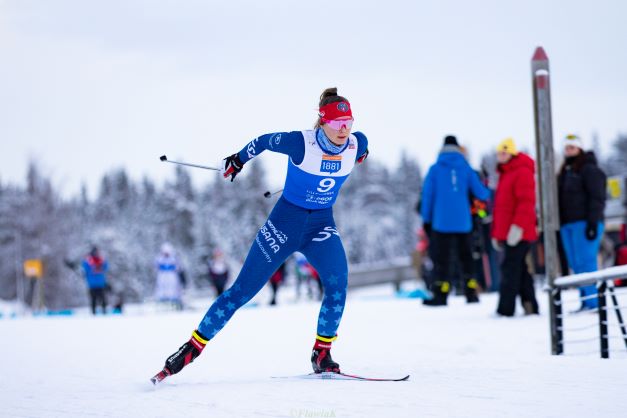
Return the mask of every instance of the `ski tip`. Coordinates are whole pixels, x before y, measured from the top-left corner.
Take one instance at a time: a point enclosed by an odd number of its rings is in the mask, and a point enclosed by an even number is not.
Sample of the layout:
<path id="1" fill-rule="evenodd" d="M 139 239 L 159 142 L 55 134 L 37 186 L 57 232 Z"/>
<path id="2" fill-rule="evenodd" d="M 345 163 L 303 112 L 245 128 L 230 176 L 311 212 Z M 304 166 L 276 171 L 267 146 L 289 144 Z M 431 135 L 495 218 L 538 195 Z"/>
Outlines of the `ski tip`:
<path id="1" fill-rule="evenodd" d="M 304 375 L 282 376 L 274 376 L 271 378 L 280 379 L 302 379 L 325 380 L 348 380 L 359 381 L 382 382 L 390 382 L 409 381 L 410 375 L 398 378 L 382 377 L 373 377 L 350 374 L 342 372 L 323 372 L 321 373 L 311 373 Z"/>
<path id="2" fill-rule="evenodd" d="M 166 378 L 169 374 L 167 370 L 168 369 L 164 369 L 155 375 L 150 379 L 151 383 L 155 386 Z"/>
<path id="3" fill-rule="evenodd" d="M 407 375 L 403 377 L 397 378 L 389 378 L 365 377 L 341 373 L 339 374 L 343 376 L 352 378 L 356 380 L 372 381 L 377 382 L 393 382 L 408 381 L 411 375 Z"/>
<path id="4" fill-rule="evenodd" d="M 166 155 L 162 155 L 160 158 L 160 161 L 167 161 L 167 157 Z"/>

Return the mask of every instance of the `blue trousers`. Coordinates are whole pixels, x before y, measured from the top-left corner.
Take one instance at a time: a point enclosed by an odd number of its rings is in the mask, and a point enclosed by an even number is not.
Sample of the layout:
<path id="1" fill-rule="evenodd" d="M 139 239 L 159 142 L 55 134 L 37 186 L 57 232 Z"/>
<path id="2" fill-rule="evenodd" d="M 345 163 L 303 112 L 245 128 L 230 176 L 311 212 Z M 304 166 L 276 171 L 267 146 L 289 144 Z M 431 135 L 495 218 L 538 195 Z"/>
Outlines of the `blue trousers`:
<path id="1" fill-rule="evenodd" d="M 255 296 L 284 261 L 295 251 L 303 253 L 311 264 L 318 272 L 324 288 L 324 293 L 318 320 L 317 333 L 322 336 L 331 337 L 336 335 L 344 310 L 347 288 L 348 269 L 345 251 L 335 225 L 332 209 L 308 210 L 292 204 L 282 197 L 274 207 L 268 219 L 259 230 L 238 276 L 232 286 L 215 300 L 198 327 L 199 332 L 209 338 L 213 338 L 226 324 L 237 310 Z"/>
<path id="2" fill-rule="evenodd" d="M 597 257 L 601 240 L 604 230 L 604 225 L 600 222 L 598 227 L 596 240 L 588 240 L 585 233 L 587 221 L 578 221 L 563 225 L 560 229 L 560 232 L 568 264 L 575 274 L 589 272 L 593 272 L 598 269 L 597 262 Z M 581 297 L 593 296 L 597 294 L 596 284 L 579 287 Z M 583 308 L 598 308 L 598 299 L 594 298 L 582 299 Z"/>

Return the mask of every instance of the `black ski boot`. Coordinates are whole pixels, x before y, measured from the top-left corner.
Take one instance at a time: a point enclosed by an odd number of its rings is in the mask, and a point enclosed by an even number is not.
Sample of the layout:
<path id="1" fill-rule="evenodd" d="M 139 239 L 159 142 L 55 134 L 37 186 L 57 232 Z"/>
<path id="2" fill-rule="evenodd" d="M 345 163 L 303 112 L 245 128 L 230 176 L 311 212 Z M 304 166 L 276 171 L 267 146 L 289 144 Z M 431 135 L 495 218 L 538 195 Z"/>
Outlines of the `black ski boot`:
<path id="1" fill-rule="evenodd" d="M 468 303 L 479 303 L 478 290 L 479 288 L 478 283 L 476 279 L 469 279 L 466 283 L 465 290 L 465 294 L 467 302 Z"/>
<path id="2" fill-rule="evenodd" d="M 446 306 L 448 294 L 450 290 L 450 283 L 446 281 L 435 281 L 432 286 L 433 299 L 424 300 L 423 304 L 427 306 Z"/>
<path id="3" fill-rule="evenodd" d="M 200 355 L 209 340 L 196 330 L 192 334 L 190 340 L 182 345 L 177 352 L 168 357 L 165 363 L 163 370 L 151 379 L 155 384 L 166 377 L 180 372 L 184 367 L 192 362 Z"/>
<path id="4" fill-rule="evenodd" d="M 330 352 L 332 343 L 338 337 L 325 337 L 317 335 L 311 357 L 312 366 L 315 373 L 330 372 L 340 373 L 340 365 L 332 360 Z"/>

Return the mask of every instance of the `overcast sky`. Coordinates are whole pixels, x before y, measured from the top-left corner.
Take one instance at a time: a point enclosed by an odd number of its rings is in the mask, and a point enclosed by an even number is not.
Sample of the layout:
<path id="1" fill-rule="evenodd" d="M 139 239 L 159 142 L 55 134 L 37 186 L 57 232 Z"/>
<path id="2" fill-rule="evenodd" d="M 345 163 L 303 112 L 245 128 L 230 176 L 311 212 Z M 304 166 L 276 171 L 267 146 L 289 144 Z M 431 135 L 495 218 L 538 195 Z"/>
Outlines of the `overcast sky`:
<path id="1" fill-rule="evenodd" d="M 557 140 L 569 132 L 580 133 L 590 146 L 592 133 L 596 132 L 605 153 L 619 132 L 627 133 L 627 2 L 621 1 L 407 1 L 389 0 L 297 1 L 51 0 L 0 0 L 0 182 L 23 183 L 29 158 L 39 161 L 66 196 L 77 192 L 84 181 L 93 195 L 104 171 L 125 166 L 134 179 L 146 175 L 160 181 L 172 175 L 172 168 L 158 161 L 159 155 L 213 165 L 261 133 L 309 129 L 315 120 L 318 98 L 324 87 L 335 86 L 352 102 L 356 128 L 369 136 L 371 156 L 391 167 L 397 162 L 403 149 L 418 159 L 425 170 L 435 159 L 444 135 L 454 133 L 470 150 L 474 162 L 504 137 L 513 136 L 523 148 L 533 149 L 533 125 L 530 60 L 536 46 L 543 45 L 551 61 L 554 134 Z M 273 186 L 280 186 L 286 169 L 283 156 L 262 155 Z M 193 174 L 197 186 L 212 177 L 197 169 Z"/>

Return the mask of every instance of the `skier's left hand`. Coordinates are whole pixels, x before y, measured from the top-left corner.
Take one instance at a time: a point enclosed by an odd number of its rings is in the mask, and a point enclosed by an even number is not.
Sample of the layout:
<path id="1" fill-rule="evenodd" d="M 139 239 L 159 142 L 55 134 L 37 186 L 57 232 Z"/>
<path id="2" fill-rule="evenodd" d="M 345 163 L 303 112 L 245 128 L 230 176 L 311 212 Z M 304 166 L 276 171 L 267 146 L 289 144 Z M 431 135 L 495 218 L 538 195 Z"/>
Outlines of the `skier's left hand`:
<path id="1" fill-rule="evenodd" d="M 359 164 L 363 163 L 366 158 L 367 158 L 369 153 L 368 149 L 366 149 L 366 151 L 357 159 L 357 163 Z"/>
<path id="2" fill-rule="evenodd" d="M 222 175 L 226 180 L 230 175 L 232 183 L 238 173 L 242 170 L 244 163 L 240 159 L 237 153 L 225 158 L 222 162 L 221 171 Z"/>

